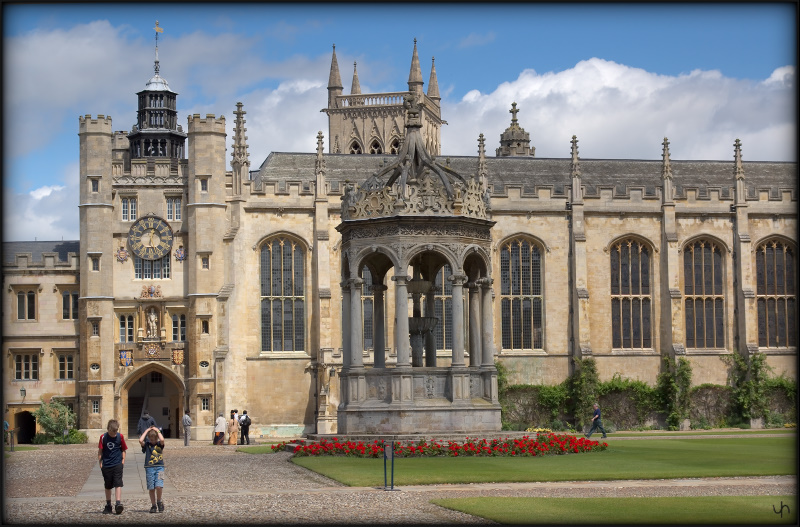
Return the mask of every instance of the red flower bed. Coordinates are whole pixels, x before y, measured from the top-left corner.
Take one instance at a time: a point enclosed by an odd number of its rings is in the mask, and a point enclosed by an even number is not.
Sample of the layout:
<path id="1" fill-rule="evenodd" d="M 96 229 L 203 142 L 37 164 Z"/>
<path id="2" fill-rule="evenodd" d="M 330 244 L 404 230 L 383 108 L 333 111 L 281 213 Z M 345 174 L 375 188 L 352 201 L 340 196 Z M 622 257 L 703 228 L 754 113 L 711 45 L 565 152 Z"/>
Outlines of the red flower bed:
<path id="1" fill-rule="evenodd" d="M 608 447 L 607 443 L 565 434 L 557 434 L 550 432 L 541 432 L 532 437 L 526 435 L 521 438 L 488 439 L 466 438 L 464 442 L 431 440 L 409 441 L 398 441 L 394 443 L 394 453 L 396 457 L 465 456 L 536 456 L 591 452 L 604 450 Z M 383 457 L 385 440 L 376 440 L 370 444 L 359 441 L 340 441 L 335 437 L 331 440 L 323 439 L 316 443 L 294 446 L 294 454 L 300 456 L 341 455 L 368 458 Z M 286 442 L 271 446 L 273 450 L 285 449 Z"/>

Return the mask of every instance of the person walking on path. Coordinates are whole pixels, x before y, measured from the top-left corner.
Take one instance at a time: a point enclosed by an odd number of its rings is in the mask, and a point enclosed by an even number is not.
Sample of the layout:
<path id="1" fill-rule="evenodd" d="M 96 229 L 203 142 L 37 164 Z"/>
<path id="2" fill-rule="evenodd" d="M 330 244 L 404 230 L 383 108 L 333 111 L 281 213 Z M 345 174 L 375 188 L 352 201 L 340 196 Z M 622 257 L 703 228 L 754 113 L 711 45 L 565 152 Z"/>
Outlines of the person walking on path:
<path id="1" fill-rule="evenodd" d="M 103 514 L 112 514 L 111 497 L 111 489 L 115 488 L 115 514 L 122 514 L 124 507 L 121 501 L 121 493 L 123 485 L 123 471 L 126 455 L 127 445 L 123 436 L 119 431 L 119 422 L 115 419 L 110 419 L 107 425 L 107 432 L 101 435 L 98 447 L 98 460 L 104 480 L 106 503 Z"/>
<path id="2" fill-rule="evenodd" d="M 241 433 L 240 444 L 244 445 L 246 440 L 246 445 L 250 445 L 249 438 L 249 428 L 251 423 L 251 419 L 247 414 L 247 410 L 244 410 L 240 420 Z"/>
<path id="3" fill-rule="evenodd" d="M 137 433 L 140 435 L 146 430 L 151 427 L 156 426 L 157 428 L 157 424 L 155 420 L 149 413 L 147 409 L 145 409 L 142 414 L 139 420 L 137 427 Z"/>
<path id="4" fill-rule="evenodd" d="M 606 432 L 602 424 L 601 415 L 601 411 L 598 404 L 596 402 L 593 406 L 594 410 L 592 421 L 592 425 L 586 437 L 590 438 L 593 432 L 598 428 L 602 433 L 602 438 L 606 438 L 607 436 Z"/>
<path id="5" fill-rule="evenodd" d="M 151 503 L 150 513 L 157 513 L 164 512 L 164 506 L 162 500 L 162 496 L 164 481 L 164 466 L 163 449 L 165 445 L 164 438 L 161 432 L 155 426 L 151 426 L 140 436 L 139 441 L 142 451 L 145 455 L 145 459 L 144 463 L 147 486 L 149 492 Z"/>
<path id="6" fill-rule="evenodd" d="M 220 412 L 215 424 L 214 433 L 215 431 L 214 444 L 216 445 L 220 445 L 224 444 L 224 438 L 226 430 L 227 423 L 222 412 Z"/>
<path id="7" fill-rule="evenodd" d="M 182 419 L 183 430 L 184 438 L 184 445 L 189 447 L 190 439 L 190 433 L 192 422 L 190 415 L 190 411 L 187 409 Z"/>
<path id="8" fill-rule="evenodd" d="M 235 413 L 231 412 L 231 417 L 227 424 L 228 440 L 228 445 L 236 445 L 238 441 L 238 435 L 240 426 L 237 418 Z"/>

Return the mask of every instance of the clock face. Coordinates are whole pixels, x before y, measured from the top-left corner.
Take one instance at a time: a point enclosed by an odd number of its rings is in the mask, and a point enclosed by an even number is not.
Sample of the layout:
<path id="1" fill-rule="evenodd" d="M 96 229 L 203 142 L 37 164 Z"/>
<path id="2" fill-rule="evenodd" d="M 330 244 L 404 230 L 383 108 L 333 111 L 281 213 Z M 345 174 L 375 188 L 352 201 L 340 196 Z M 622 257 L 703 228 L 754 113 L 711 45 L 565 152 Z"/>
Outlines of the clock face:
<path id="1" fill-rule="evenodd" d="M 140 219 L 135 222 L 130 229 L 128 239 L 131 250 L 137 256 L 143 259 L 150 260 L 160 259 L 170 253 L 173 241 L 173 236 L 171 228 L 163 219 L 153 216 L 149 216 Z"/>

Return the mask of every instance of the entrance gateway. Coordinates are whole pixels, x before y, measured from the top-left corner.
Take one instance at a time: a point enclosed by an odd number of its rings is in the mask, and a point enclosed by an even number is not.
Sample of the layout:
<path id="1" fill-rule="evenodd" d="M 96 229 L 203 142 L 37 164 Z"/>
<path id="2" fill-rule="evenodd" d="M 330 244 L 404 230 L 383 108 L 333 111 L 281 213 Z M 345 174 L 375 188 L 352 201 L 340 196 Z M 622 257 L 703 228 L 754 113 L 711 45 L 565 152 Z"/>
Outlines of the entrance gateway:
<path id="1" fill-rule="evenodd" d="M 479 164 L 469 179 L 433 159 L 427 152 L 420 130 L 422 105 L 413 92 L 403 98 L 407 114 L 405 139 L 395 162 L 368 178 L 359 188 L 347 187 L 342 198 L 341 224 L 336 228 L 342 234 L 342 297 L 343 366 L 340 376 L 341 401 L 337 410 L 338 434 L 404 434 L 493 432 L 501 429 L 496 368 L 493 363 L 492 292 L 490 245 L 492 225 L 485 174 Z M 375 358 L 373 368 L 364 368 L 361 341 L 362 321 L 361 294 L 364 281 L 358 270 L 368 268 L 373 281 Z M 396 366 L 387 368 L 385 350 L 384 282 L 393 284 L 394 345 L 397 355 Z M 433 330 L 442 318 L 452 323 L 452 354 L 448 364 L 438 364 Z M 452 300 L 436 317 L 434 280 L 441 269 L 450 267 L 452 274 L 444 277 L 450 284 Z M 469 364 L 465 360 L 465 342 L 469 343 Z M 408 294 L 413 298 L 409 317 Z"/>

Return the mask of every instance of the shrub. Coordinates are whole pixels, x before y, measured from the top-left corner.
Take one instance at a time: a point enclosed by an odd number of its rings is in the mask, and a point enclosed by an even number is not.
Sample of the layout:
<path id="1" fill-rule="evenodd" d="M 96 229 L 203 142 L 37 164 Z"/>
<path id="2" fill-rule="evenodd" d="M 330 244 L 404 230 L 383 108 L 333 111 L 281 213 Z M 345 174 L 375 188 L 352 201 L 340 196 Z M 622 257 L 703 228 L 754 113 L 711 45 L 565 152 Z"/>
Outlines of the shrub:
<path id="1" fill-rule="evenodd" d="M 655 389 L 649 386 L 643 381 L 622 378 L 619 373 L 615 373 L 611 380 L 600 384 L 598 388 L 600 403 L 604 418 L 604 426 L 607 419 L 612 419 L 620 429 L 631 429 L 637 426 L 641 426 L 647 419 L 651 412 L 657 409 L 657 395 Z"/>
<path id="2" fill-rule="evenodd" d="M 572 405 L 572 409 L 575 420 L 576 428 L 582 429 L 589 420 L 589 416 L 592 406 L 598 399 L 598 385 L 600 384 L 596 365 L 594 359 L 589 358 L 587 359 L 574 359 L 575 367 L 575 371 L 567 380 L 567 389 Z"/>
<path id="3" fill-rule="evenodd" d="M 45 403 L 42 397 L 40 406 L 33 414 L 38 424 L 46 435 L 57 442 L 64 442 L 63 431 L 72 428 L 76 423 L 76 416 L 69 408 L 57 399 L 53 398 L 49 403 Z"/>
<path id="4" fill-rule="evenodd" d="M 664 355 L 662 372 L 658 376 L 656 389 L 660 406 L 667 416 L 667 425 L 670 430 L 678 430 L 682 420 L 688 418 L 690 404 L 689 393 L 691 385 L 692 371 L 689 361 L 682 357 L 673 363 L 668 357 Z"/>
<path id="5" fill-rule="evenodd" d="M 48 435 L 49 434 L 41 433 L 37 433 L 34 437 L 32 442 L 34 443 L 32 444 L 46 444 L 52 442 L 53 442 L 53 437 Z"/>
<path id="6" fill-rule="evenodd" d="M 88 435 L 80 430 L 74 428 L 69 430 L 66 443 L 71 444 L 86 444 L 88 441 Z"/>
<path id="7" fill-rule="evenodd" d="M 532 426 L 553 428 L 551 424 L 567 419 L 561 412 L 567 398 L 566 389 L 563 384 L 554 386 L 532 385 L 513 385 L 507 387 L 501 401 L 503 426 L 505 430 L 524 430 Z M 560 429 L 564 429 L 563 423 Z"/>

